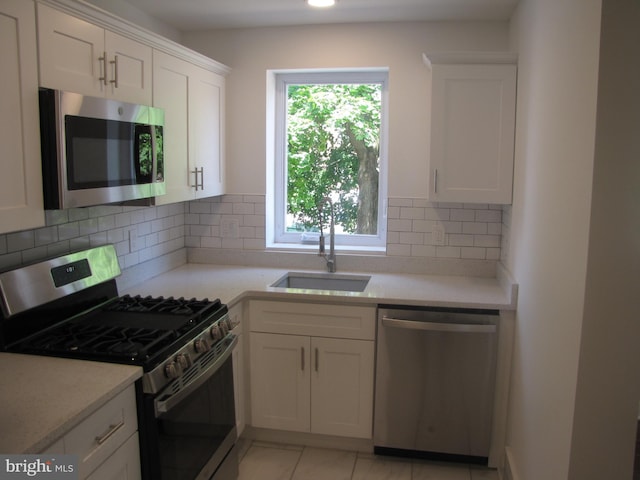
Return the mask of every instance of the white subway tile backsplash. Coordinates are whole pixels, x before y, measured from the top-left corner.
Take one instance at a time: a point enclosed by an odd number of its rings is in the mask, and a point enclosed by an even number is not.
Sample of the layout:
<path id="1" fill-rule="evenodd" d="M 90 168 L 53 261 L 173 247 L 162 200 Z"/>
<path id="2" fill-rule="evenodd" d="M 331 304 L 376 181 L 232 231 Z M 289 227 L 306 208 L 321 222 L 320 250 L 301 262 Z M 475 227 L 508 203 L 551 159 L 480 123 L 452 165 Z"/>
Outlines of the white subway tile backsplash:
<path id="1" fill-rule="evenodd" d="M 406 207 L 402 207 L 400 210 L 400 218 L 403 219 L 420 220 L 424 219 L 424 208 Z"/>
<path id="2" fill-rule="evenodd" d="M 436 246 L 436 257 L 441 258 L 461 258 L 461 247 L 443 246 Z"/>
<path id="3" fill-rule="evenodd" d="M 487 234 L 488 228 L 487 223 L 481 222 L 462 222 L 462 232 L 466 234 Z"/>
<path id="4" fill-rule="evenodd" d="M 185 243 L 186 219 L 184 202 L 160 207 L 143 207 L 99 206 L 77 209 L 45 211 L 46 227 L 0 235 L 0 268 L 6 269 L 41 260 L 48 257 L 61 255 L 74 251 L 107 244 L 114 244 L 122 268 L 128 268 L 139 263 L 167 254 L 184 247 Z M 129 230 L 135 226 L 139 241 L 135 251 L 130 251 Z"/>
<path id="5" fill-rule="evenodd" d="M 136 207 L 104 206 L 46 212 L 47 227 L 28 231 L 0 235 L 0 268 L 10 268 L 48 256 L 63 254 L 75 249 L 115 243 L 122 268 L 128 268 L 184 247 L 259 251 L 265 248 L 266 205 L 264 195 L 226 195 L 201 200 L 155 207 Z M 508 228 L 511 212 L 509 207 L 452 203 L 433 203 L 425 199 L 389 198 L 387 212 L 387 244 L 386 255 L 391 257 L 446 258 L 465 260 L 500 260 L 508 243 Z M 435 245 L 431 233 L 436 222 L 445 229 L 444 244 Z M 136 227 L 139 242 L 136 251 L 130 251 L 129 230 Z M 227 228 L 226 220 L 236 221 L 239 228 Z"/>
<path id="6" fill-rule="evenodd" d="M 59 240 L 67 240 L 75 238 L 80 235 L 79 222 L 72 222 L 64 224 L 58 226 L 58 236 Z"/>
<path id="7" fill-rule="evenodd" d="M 388 219 L 387 227 L 388 231 L 407 232 L 412 231 L 412 221 L 404 219 Z"/>
<path id="8" fill-rule="evenodd" d="M 400 198 L 389 198 L 387 209 L 387 256 L 406 257 L 496 260 L 501 257 L 500 246 L 502 230 L 503 207 L 498 205 L 450 203 L 434 203 L 424 199 Z M 226 196 L 200 200 L 188 204 L 184 220 L 187 226 L 185 242 L 187 246 L 200 248 L 260 250 L 265 249 L 265 197 L 261 195 L 226 195 Z M 238 238 L 223 237 L 221 227 L 221 222 L 231 219 L 238 221 Z M 431 233 L 436 222 L 445 228 L 444 245 L 435 245 Z"/>
<path id="9" fill-rule="evenodd" d="M 207 214 L 212 213 L 211 203 L 202 201 L 193 201 L 189 203 L 189 212 L 195 214 Z"/>
<path id="10" fill-rule="evenodd" d="M 22 232 L 11 233 L 7 235 L 7 249 L 9 253 L 13 252 L 17 252 L 23 250 L 27 248 L 35 248 L 35 236 L 33 231 L 20 231 Z"/>

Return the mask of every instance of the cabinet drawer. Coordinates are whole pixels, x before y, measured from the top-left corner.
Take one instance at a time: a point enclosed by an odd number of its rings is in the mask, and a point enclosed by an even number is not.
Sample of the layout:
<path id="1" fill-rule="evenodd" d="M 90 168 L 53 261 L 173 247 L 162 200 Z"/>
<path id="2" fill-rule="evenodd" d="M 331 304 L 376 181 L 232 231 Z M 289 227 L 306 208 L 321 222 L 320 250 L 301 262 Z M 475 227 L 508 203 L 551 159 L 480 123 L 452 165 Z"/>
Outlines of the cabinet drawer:
<path id="1" fill-rule="evenodd" d="M 135 389 L 132 385 L 115 397 L 64 436 L 65 452 L 69 454 L 77 454 L 78 456 L 80 478 L 84 478 L 103 462 L 137 430 L 137 420 L 135 396 Z"/>
<path id="2" fill-rule="evenodd" d="M 110 457 L 92 473 L 86 480 L 141 480 L 141 471 L 139 449 L 138 434 L 135 433 Z"/>
<path id="3" fill-rule="evenodd" d="M 249 310 L 250 324 L 251 331 L 259 332 L 317 336 L 338 338 L 371 340 L 375 339 L 375 307 L 334 305 L 311 303 L 297 303 L 255 300 L 250 302 Z"/>

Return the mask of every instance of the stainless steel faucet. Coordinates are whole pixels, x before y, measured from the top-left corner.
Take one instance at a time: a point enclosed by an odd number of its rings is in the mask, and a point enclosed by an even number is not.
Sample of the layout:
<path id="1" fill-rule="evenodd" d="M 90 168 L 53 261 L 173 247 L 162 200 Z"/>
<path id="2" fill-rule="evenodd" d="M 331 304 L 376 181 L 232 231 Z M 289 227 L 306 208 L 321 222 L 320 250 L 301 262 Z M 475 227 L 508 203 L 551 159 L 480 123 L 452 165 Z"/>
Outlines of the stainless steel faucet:
<path id="1" fill-rule="evenodd" d="M 320 227 L 319 250 L 318 255 L 326 259 L 327 270 L 332 273 L 336 271 L 335 239 L 335 227 L 334 208 L 333 203 L 329 197 L 324 197 L 322 201 L 318 206 L 320 213 Z M 325 240 L 323 232 L 323 219 L 322 217 L 323 205 L 327 203 L 330 205 L 330 246 L 328 256 L 325 252 Z"/>

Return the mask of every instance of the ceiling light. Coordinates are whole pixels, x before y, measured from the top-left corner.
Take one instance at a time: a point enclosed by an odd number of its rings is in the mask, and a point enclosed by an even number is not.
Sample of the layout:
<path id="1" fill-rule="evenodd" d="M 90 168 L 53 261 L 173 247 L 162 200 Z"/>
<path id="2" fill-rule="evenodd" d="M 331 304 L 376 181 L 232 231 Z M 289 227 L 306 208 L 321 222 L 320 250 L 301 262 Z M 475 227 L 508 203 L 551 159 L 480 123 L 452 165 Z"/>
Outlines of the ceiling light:
<path id="1" fill-rule="evenodd" d="M 335 0 L 306 0 L 308 5 L 314 7 L 324 8 L 329 7 L 335 5 Z"/>

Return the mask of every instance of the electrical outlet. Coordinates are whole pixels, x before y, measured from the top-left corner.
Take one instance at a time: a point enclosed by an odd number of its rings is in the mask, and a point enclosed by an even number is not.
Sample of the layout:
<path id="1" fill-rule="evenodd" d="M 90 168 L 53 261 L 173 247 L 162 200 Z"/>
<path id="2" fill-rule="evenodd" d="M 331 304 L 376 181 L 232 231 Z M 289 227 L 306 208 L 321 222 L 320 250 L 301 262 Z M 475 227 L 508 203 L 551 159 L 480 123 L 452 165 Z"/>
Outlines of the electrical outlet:
<path id="1" fill-rule="evenodd" d="M 445 245 L 445 231 L 444 227 L 441 223 L 437 223 L 433 225 L 432 234 L 432 243 L 435 245 Z"/>
<path id="2" fill-rule="evenodd" d="M 138 250 L 138 239 L 137 228 L 133 227 L 128 229 L 129 248 L 130 252 L 134 252 L 134 251 Z"/>

